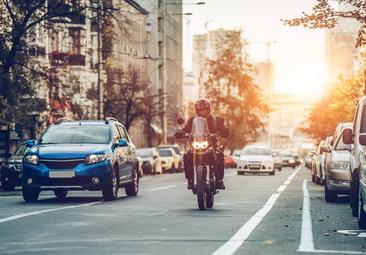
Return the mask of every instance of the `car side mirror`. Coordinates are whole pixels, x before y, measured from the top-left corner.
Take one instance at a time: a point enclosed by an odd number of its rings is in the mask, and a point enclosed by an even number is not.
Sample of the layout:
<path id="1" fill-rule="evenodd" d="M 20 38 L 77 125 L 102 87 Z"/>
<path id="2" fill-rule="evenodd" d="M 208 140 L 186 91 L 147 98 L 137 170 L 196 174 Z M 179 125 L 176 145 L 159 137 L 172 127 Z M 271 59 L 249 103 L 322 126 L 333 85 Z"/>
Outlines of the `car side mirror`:
<path id="1" fill-rule="evenodd" d="M 343 143 L 349 145 L 353 143 L 353 133 L 352 129 L 348 128 L 347 128 L 343 130 L 342 137 Z"/>
<path id="2" fill-rule="evenodd" d="M 25 142 L 25 146 L 29 148 L 34 146 L 36 144 L 35 140 L 28 140 Z"/>
<path id="3" fill-rule="evenodd" d="M 119 146 L 117 147 L 124 147 L 128 146 L 128 144 L 127 140 L 123 139 L 121 139 L 119 140 L 117 145 Z"/>
<path id="4" fill-rule="evenodd" d="M 330 153 L 331 151 L 331 146 L 327 145 L 322 145 L 324 146 L 321 146 L 320 150 L 321 148 L 321 152 Z"/>
<path id="5" fill-rule="evenodd" d="M 359 142 L 362 146 L 366 146 L 366 133 L 361 133 L 359 136 Z"/>

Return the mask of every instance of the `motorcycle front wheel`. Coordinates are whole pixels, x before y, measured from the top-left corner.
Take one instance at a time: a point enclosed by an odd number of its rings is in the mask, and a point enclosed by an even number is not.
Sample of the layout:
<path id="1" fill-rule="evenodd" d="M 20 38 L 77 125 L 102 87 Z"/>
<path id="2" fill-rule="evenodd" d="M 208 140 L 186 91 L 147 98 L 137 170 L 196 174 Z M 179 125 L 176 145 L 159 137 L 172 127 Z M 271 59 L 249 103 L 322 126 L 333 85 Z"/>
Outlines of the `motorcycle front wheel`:
<path id="1" fill-rule="evenodd" d="M 203 166 L 197 166 L 196 175 L 197 181 L 196 192 L 197 196 L 198 206 L 200 210 L 205 210 L 207 207 L 206 180 L 206 174 L 205 167 Z"/>

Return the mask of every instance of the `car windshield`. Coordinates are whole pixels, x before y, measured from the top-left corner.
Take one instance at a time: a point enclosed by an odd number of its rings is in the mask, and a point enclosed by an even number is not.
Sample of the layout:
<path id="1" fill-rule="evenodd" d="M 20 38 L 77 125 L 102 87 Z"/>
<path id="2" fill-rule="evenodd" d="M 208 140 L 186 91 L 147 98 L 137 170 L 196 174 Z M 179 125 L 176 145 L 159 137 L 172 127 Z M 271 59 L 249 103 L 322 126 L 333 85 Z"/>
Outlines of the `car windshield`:
<path id="1" fill-rule="evenodd" d="M 242 155 L 271 155 L 271 153 L 270 149 L 264 148 L 259 148 L 251 147 L 249 148 L 245 148 L 242 153 Z"/>
<path id="2" fill-rule="evenodd" d="M 138 149 L 137 152 L 138 156 L 143 157 L 141 158 L 152 157 L 152 152 L 154 152 L 150 149 Z"/>
<path id="3" fill-rule="evenodd" d="M 287 152 L 283 152 L 279 154 L 281 155 L 279 156 L 284 157 L 292 157 L 290 158 L 294 157 L 292 153 Z"/>
<path id="4" fill-rule="evenodd" d="M 28 148 L 24 145 L 26 144 L 21 144 L 23 145 L 20 145 L 16 151 L 15 150 L 14 156 L 19 157 L 24 155 Z"/>
<path id="5" fill-rule="evenodd" d="M 162 157 L 167 157 L 172 156 L 172 152 L 169 150 L 159 150 L 159 155 Z"/>
<path id="6" fill-rule="evenodd" d="M 81 144 L 85 143 L 90 144 L 108 144 L 110 141 L 110 131 L 109 126 L 103 126 L 99 125 L 93 126 L 90 125 L 64 126 L 55 125 L 48 128 L 41 138 L 39 144 Z"/>

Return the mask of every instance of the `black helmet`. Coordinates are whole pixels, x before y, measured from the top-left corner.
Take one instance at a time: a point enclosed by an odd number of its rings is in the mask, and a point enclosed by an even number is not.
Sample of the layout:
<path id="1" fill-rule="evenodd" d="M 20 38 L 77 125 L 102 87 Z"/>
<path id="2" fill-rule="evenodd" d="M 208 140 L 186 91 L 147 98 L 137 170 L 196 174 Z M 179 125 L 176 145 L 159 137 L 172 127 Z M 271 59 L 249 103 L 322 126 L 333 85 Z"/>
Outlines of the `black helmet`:
<path id="1" fill-rule="evenodd" d="M 205 117 L 205 118 L 209 116 L 211 112 L 210 102 L 206 99 L 202 98 L 203 99 L 199 99 L 195 104 L 195 107 L 196 113 L 198 116 Z"/>

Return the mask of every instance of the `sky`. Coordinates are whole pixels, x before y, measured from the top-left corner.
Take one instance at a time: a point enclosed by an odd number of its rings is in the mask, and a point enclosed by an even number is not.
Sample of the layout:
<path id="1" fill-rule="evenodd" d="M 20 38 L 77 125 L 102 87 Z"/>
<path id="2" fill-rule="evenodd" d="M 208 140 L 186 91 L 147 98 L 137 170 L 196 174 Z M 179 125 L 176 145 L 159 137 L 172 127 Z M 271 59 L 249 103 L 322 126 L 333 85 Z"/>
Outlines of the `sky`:
<path id="1" fill-rule="evenodd" d="M 324 85 L 325 77 L 324 54 L 324 30 L 313 30 L 297 27 L 291 27 L 284 25 L 281 19 L 284 19 L 301 16 L 303 11 L 310 12 L 316 0 L 206 0 L 204 5 L 184 5 L 184 12 L 190 12 L 194 15 L 184 17 L 184 66 L 186 70 L 190 70 L 192 65 L 192 49 L 193 35 L 207 32 L 204 23 L 208 22 L 207 30 L 213 30 L 218 28 L 235 29 L 242 29 L 244 38 L 249 42 L 248 51 L 253 61 L 267 60 L 267 46 L 264 42 L 269 40 L 277 42 L 271 46 L 271 59 L 275 64 L 275 92 L 302 95 L 321 95 Z M 184 3 L 193 3 L 193 0 L 184 0 Z M 187 25 L 187 17 L 190 21 L 190 26 Z"/>

